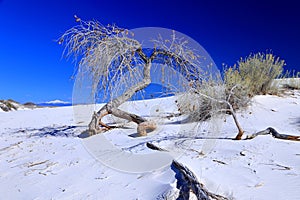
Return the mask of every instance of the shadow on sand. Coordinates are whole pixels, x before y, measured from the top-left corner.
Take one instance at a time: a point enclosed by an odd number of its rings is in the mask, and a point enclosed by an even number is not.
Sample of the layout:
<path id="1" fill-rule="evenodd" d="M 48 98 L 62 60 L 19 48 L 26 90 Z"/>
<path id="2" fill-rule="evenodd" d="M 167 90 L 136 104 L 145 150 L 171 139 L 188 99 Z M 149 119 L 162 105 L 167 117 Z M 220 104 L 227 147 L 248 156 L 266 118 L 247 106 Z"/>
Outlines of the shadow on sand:
<path id="1" fill-rule="evenodd" d="M 77 137 L 78 133 L 75 129 L 79 127 L 77 126 L 48 126 L 50 127 L 45 127 L 37 129 L 33 128 L 29 128 L 16 131 L 19 132 L 23 132 L 29 134 L 30 137 L 44 137 L 48 136 L 61 137 Z"/>

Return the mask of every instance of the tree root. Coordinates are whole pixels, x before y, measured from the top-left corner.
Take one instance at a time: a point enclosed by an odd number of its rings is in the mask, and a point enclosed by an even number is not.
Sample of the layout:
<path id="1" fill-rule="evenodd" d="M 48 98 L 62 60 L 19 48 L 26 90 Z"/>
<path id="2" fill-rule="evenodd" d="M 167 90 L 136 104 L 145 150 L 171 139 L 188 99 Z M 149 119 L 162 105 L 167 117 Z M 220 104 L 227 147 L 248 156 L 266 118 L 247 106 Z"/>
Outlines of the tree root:
<path id="1" fill-rule="evenodd" d="M 111 129 L 116 127 L 110 126 L 102 122 L 101 119 L 105 116 L 109 114 L 111 114 L 117 117 L 128 120 L 128 121 L 132 121 L 138 124 L 137 131 L 138 135 L 141 136 L 145 136 L 147 135 L 147 131 L 152 131 L 156 129 L 157 128 L 156 123 L 152 121 L 148 121 L 145 119 L 137 115 L 123 111 L 117 108 L 113 108 L 107 109 L 109 108 L 108 106 L 104 106 L 103 108 L 96 113 L 95 111 L 93 115 L 92 119 L 88 126 L 88 131 L 90 136 L 104 132 Z"/>
<path id="2" fill-rule="evenodd" d="M 300 141 L 300 136 L 295 136 L 291 135 L 283 134 L 278 133 L 274 128 L 270 127 L 268 127 L 268 128 L 262 131 L 260 131 L 258 132 L 247 136 L 245 139 L 246 140 L 252 139 L 260 135 L 267 135 L 271 134 L 274 138 L 285 140 L 296 141 Z"/>
<path id="3" fill-rule="evenodd" d="M 89 136 L 95 135 L 99 133 L 101 133 L 110 129 L 111 127 L 102 122 L 101 123 L 101 118 L 103 117 L 99 116 L 95 111 L 92 117 L 91 121 L 88 126 L 88 130 Z M 102 126 L 99 126 L 100 125 Z"/>

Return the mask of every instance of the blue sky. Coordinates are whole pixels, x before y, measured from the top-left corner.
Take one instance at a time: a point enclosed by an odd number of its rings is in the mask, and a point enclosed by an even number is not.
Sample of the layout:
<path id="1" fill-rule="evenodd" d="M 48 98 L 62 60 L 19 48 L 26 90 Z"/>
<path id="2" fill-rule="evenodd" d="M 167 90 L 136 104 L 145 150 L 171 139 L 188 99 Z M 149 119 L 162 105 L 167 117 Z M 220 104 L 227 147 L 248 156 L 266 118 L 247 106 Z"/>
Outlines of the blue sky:
<path id="1" fill-rule="evenodd" d="M 30 101 L 38 103 L 55 99 L 60 99 L 71 102 L 73 82 L 71 78 L 73 71 L 73 62 L 61 59 L 62 47 L 54 42 L 63 32 L 76 24 L 73 18 L 74 14 L 86 20 L 95 19 L 104 24 L 113 23 L 129 29 L 141 27 L 162 27 L 176 30 L 190 36 L 201 44 L 208 52 L 220 68 L 223 63 L 232 65 L 241 57 L 245 57 L 251 52 L 263 51 L 270 49 L 277 55 L 286 60 L 288 68 L 300 71 L 299 59 L 300 47 L 300 7 L 297 1 L 286 0 L 282 1 L 244 1 L 232 0 L 193 1 L 189 0 L 179 1 L 175 0 L 171 1 L 155 0 L 148 1 L 136 0 L 120 1 L 112 0 L 106 1 L 86 0 L 82 1 L 76 0 L 0 0 L 0 99 L 6 99 L 11 98 L 24 103 Z"/>

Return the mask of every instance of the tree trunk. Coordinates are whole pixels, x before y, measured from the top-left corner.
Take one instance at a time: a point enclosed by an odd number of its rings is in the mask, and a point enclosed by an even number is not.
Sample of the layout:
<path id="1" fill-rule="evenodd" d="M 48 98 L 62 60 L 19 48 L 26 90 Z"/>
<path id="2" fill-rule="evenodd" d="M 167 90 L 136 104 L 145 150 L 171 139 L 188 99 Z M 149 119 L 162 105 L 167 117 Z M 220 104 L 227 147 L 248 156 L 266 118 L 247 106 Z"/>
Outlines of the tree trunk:
<path id="1" fill-rule="evenodd" d="M 155 130 L 157 125 L 153 122 L 149 122 L 144 118 L 141 117 L 134 114 L 128 113 L 117 108 L 128 100 L 137 92 L 147 87 L 151 82 L 151 78 L 150 74 L 151 64 L 152 59 L 146 59 L 144 54 L 140 51 L 140 56 L 144 59 L 145 63 L 143 74 L 144 77 L 143 80 L 130 88 L 122 95 L 114 99 L 101 108 L 98 112 L 94 114 L 91 121 L 89 125 L 89 134 L 92 135 L 102 132 L 103 130 L 107 130 L 111 128 L 111 127 L 100 121 L 105 115 L 111 114 L 117 117 L 132 121 L 138 124 L 137 133 L 138 131 L 139 136 L 143 136 L 147 135 L 147 130 Z M 101 128 L 98 126 L 101 125 Z"/>
<path id="2" fill-rule="evenodd" d="M 244 133 L 244 131 L 238 121 L 236 116 L 235 112 L 230 113 L 232 114 L 233 118 L 237 128 L 238 128 L 238 133 L 236 137 L 235 136 L 235 140 L 241 140 Z"/>
<path id="3" fill-rule="evenodd" d="M 244 133 L 244 131 L 241 126 L 238 120 L 235 112 L 232 105 L 228 102 L 226 102 L 229 108 L 229 110 L 228 110 L 231 114 L 233 118 L 235 124 L 238 130 L 238 133 L 236 137 L 235 136 L 235 140 L 241 140 L 242 137 Z"/>

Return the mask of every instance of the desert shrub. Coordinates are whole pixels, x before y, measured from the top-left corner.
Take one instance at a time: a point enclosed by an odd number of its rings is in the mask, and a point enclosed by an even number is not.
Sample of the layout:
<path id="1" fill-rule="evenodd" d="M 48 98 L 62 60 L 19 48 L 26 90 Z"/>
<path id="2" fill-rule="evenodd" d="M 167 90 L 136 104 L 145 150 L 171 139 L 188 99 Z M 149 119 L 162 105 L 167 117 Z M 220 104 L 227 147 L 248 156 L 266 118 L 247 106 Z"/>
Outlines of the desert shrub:
<path id="1" fill-rule="evenodd" d="M 225 88 L 225 98 L 233 107 L 236 111 L 236 109 L 246 107 L 250 100 L 249 94 L 251 93 L 249 85 L 250 85 L 250 79 L 243 79 L 243 78 L 239 72 L 239 71 L 235 64 L 234 66 L 229 68 L 225 70 L 224 76 Z"/>
<path id="2" fill-rule="evenodd" d="M 20 103 L 12 99 L 8 99 L 7 102 L 18 104 L 20 104 Z"/>
<path id="3" fill-rule="evenodd" d="M 6 100 L 4 104 L 11 110 L 13 109 L 16 110 L 17 110 L 17 108 L 11 101 L 7 100 L 7 102 Z"/>
<path id="4" fill-rule="evenodd" d="M 8 112 L 10 109 L 4 104 L 2 100 L 0 100 L 0 109 L 1 109 L 6 112 Z"/>
<path id="5" fill-rule="evenodd" d="M 281 75 L 283 71 L 283 66 L 285 65 L 285 61 L 275 56 L 271 53 L 258 53 L 256 54 L 250 54 L 248 57 L 240 59 L 237 64 L 224 70 L 224 79 L 226 86 L 226 93 L 229 101 L 235 108 L 239 108 L 244 107 L 248 104 L 250 98 L 256 95 L 261 94 L 275 94 L 278 92 L 278 88 L 273 85 L 273 80 Z"/>
<path id="6" fill-rule="evenodd" d="M 209 119 L 213 114 L 228 110 L 229 106 L 233 109 L 228 113 L 232 113 L 235 110 L 245 108 L 250 101 L 250 98 L 258 94 L 276 93 L 277 88 L 273 86 L 273 80 L 282 74 L 283 68 L 285 62 L 278 57 L 276 57 L 272 54 L 256 53 L 258 54 L 252 54 L 244 59 L 241 59 L 235 66 L 224 69 L 224 82 L 208 81 L 203 81 L 193 85 L 193 87 L 186 93 L 179 96 L 177 100 L 178 111 L 183 114 L 189 115 L 191 119 L 196 121 Z"/>
<path id="7" fill-rule="evenodd" d="M 190 121 L 203 121 L 218 113 L 222 110 L 222 107 L 227 106 L 222 102 L 221 102 L 224 98 L 225 93 L 224 92 L 224 84 L 211 81 L 207 81 L 205 82 L 199 83 L 190 88 L 189 91 L 183 94 L 179 95 L 176 102 L 177 104 L 178 110 L 180 113 L 188 116 Z"/>
<path id="8" fill-rule="evenodd" d="M 13 110 L 11 109 L 17 110 L 17 108 L 8 100 L 0 100 L 0 107 L 2 110 L 7 112 L 8 111 Z"/>
<path id="9" fill-rule="evenodd" d="M 243 85 L 248 91 L 250 97 L 259 94 L 265 94 L 269 93 L 272 86 L 272 81 L 281 75 L 283 71 L 283 66 L 285 65 L 285 61 L 280 59 L 280 58 L 275 56 L 271 53 L 258 53 L 256 54 L 251 54 L 247 57 L 245 59 L 241 58 L 237 65 L 231 68 L 225 69 L 225 83 L 228 83 L 230 87 L 234 84 Z"/>

